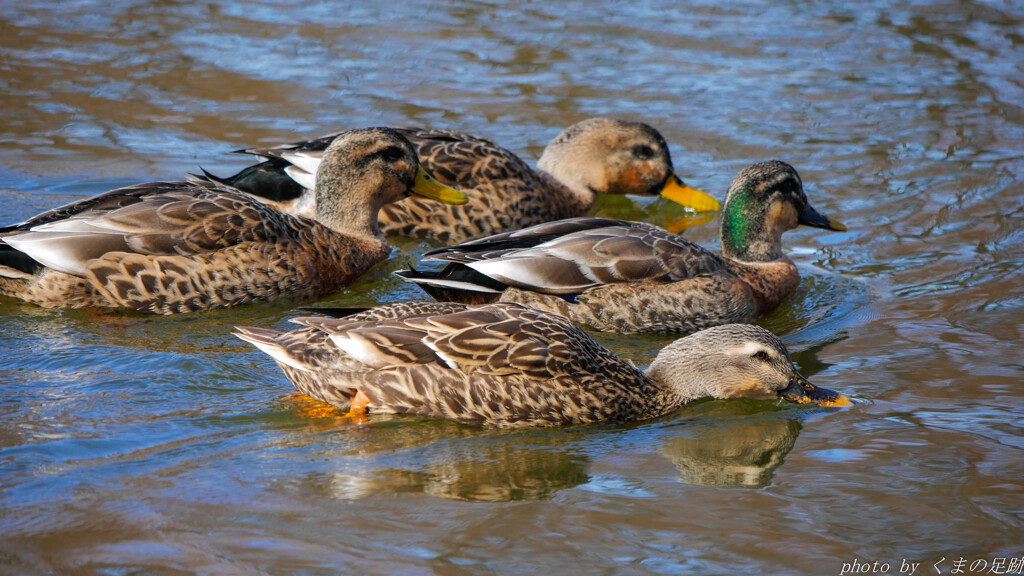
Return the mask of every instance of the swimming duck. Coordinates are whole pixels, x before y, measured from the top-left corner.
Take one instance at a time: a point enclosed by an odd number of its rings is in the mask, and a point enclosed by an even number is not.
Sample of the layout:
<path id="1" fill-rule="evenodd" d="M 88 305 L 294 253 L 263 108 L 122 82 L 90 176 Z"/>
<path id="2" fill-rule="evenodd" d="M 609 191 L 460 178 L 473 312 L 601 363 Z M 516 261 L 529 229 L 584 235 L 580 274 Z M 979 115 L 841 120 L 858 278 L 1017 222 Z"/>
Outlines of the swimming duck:
<path id="1" fill-rule="evenodd" d="M 850 406 L 848 397 L 812 385 L 795 370 L 784 344 L 767 330 L 751 325 L 736 324 L 710 328 L 665 346 L 645 373 L 613 354 L 564 317 L 515 304 L 502 303 L 479 306 L 450 303 L 395 303 L 343 318 L 305 317 L 292 320 L 305 327 L 289 332 L 239 326 L 234 334 L 272 356 L 299 392 L 356 414 L 366 412 L 417 414 L 474 425 L 501 427 L 551 426 L 648 419 L 663 415 L 699 398 L 734 398 L 777 399 L 830 406 Z"/>
<path id="2" fill-rule="evenodd" d="M 396 129 L 412 142 L 425 169 L 444 183 L 466 192 L 470 202 L 455 207 L 411 198 L 385 206 L 378 220 L 384 234 L 436 240 L 446 245 L 549 221 L 583 215 L 595 202 L 595 193 L 658 195 L 699 211 L 715 211 L 721 208 L 716 199 L 688 186 L 675 175 L 666 142 L 658 131 L 646 124 L 604 118 L 591 118 L 567 128 L 547 146 L 535 171 L 514 154 L 486 139 L 454 131 L 414 128 Z M 254 148 L 241 150 L 267 159 L 228 178 L 219 178 L 207 172 L 206 177 L 235 187 L 257 196 L 286 212 L 309 216 L 314 175 L 323 150 L 337 135 L 333 134 L 319 138 L 270 148 Z"/>
<path id="3" fill-rule="evenodd" d="M 563 315 L 580 324 L 602 331 L 625 333 L 689 333 L 716 325 L 749 321 L 773 310 L 800 282 L 796 265 L 782 253 L 781 235 L 800 224 L 840 231 L 847 230 L 843 225 L 816 212 L 808 203 L 797 171 L 781 160 L 757 163 L 742 170 L 731 183 L 721 222 L 721 256 L 662 229 L 645 223 L 595 218 L 577 218 L 547 223 L 427 252 L 424 260 L 451 262 L 440 272 L 408 270 L 395 273 L 404 279 L 418 284 L 436 299 L 470 303 L 517 302 Z"/>
<path id="4" fill-rule="evenodd" d="M 449 202 L 465 202 L 464 194 L 435 182 L 419 167 L 413 147 L 401 134 L 388 129 L 364 129 L 341 134 L 325 152 L 317 175 L 316 220 L 282 213 L 230 187 L 214 182 L 155 182 L 114 190 L 40 214 L 24 223 L 0 229 L 0 292 L 49 308 L 112 307 L 167 314 L 222 308 L 255 301 L 322 296 L 338 290 L 390 254 L 390 247 L 378 229 L 376 217 L 382 205 L 405 198 L 410 192 Z"/>

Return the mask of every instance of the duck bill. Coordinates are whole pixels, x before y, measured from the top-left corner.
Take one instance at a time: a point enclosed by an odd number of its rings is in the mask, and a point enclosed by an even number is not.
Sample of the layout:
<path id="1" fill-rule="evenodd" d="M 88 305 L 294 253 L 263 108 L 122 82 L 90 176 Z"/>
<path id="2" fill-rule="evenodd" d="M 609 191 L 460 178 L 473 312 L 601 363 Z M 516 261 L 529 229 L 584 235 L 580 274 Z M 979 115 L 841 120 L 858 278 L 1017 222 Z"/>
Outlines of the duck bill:
<path id="1" fill-rule="evenodd" d="M 787 401 L 799 404 L 815 404 L 828 407 L 844 407 L 854 405 L 849 397 L 831 390 L 815 386 L 798 373 L 794 372 L 787 387 L 778 393 L 780 397 Z"/>
<path id="2" fill-rule="evenodd" d="M 668 178 L 660 194 L 664 198 L 698 212 L 717 211 L 721 211 L 721 205 L 716 199 L 700 190 L 691 187 L 686 184 L 673 173 Z"/>
<path id="3" fill-rule="evenodd" d="M 442 184 L 429 174 L 421 166 L 418 167 L 415 181 L 410 191 L 415 194 L 448 204 L 457 205 L 468 203 L 468 198 L 464 193 L 460 191 Z"/>
<path id="4" fill-rule="evenodd" d="M 848 229 L 845 225 L 838 221 L 825 216 L 819 213 L 808 204 L 798 218 L 798 223 L 803 225 L 838 231 L 847 231 Z"/>

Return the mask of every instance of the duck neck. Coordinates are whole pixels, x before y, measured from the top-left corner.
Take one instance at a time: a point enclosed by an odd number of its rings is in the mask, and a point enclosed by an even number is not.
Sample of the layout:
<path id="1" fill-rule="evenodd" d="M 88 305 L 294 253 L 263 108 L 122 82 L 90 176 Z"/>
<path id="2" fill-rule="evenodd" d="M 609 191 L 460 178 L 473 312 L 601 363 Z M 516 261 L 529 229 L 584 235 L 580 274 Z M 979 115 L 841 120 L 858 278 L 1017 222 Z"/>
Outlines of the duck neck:
<path id="1" fill-rule="evenodd" d="M 565 183 L 553 175 L 543 170 L 538 170 L 538 174 L 546 185 L 548 193 L 542 195 L 541 199 L 546 205 L 546 214 L 553 214 L 550 220 L 554 220 L 582 216 L 592 207 L 596 199 L 596 193 L 584 188 L 575 188 Z"/>
<path id="2" fill-rule="evenodd" d="M 656 359 L 645 373 L 656 391 L 651 402 L 659 406 L 664 414 L 698 399 L 712 396 L 711 390 L 706 383 L 693 376 L 697 372 L 696 367 L 690 369 L 668 366 Z"/>
<path id="3" fill-rule="evenodd" d="M 710 352 L 695 343 L 695 336 L 688 336 L 675 341 L 663 348 L 647 370 L 647 376 L 661 392 L 664 397 L 673 399 L 678 406 L 703 398 L 715 396 L 711 381 L 706 377 L 707 371 L 704 365 Z"/>
<path id="4" fill-rule="evenodd" d="M 591 172 L 602 170 L 600 166 L 588 163 L 582 166 L 566 159 L 557 142 L 553 142 L 546 150 L 538 162 L 538 171 L 559 194 L 550 194 L 552 201 L 562 204 L 562 211 L 573 211 L 572 216 L 581 215 L 592 206 L 596 198 L 596 193 L 588 183 L 599 180 L 603 175 Z"/>
<path id="5" fill-rule="evenodd" d="M 732 191 L 727 199 L 723 212 L 721 228 L 721 244 L 722 254 L 727 258 L 744 262 L 770 262 L 783 258 L 781 239 L 783 230 L 770 223 L 775 221 L 761 203 L 756 201 L 748 186 Z"/>
<path id="6" fill-rule="evenodd" d="M 752 292 L 757 307 L 756 315 L 760 316 L 766 314 L 777 307 L 787 296 L 795 290 L 800 281 L 799 273 L 795 264 L 785 255 L 776 260 L 768 262 L 752 262 L 746 263 L 733 260 L 726 261 L 732 272 L 746 283 Z"/>
<path id="7" fill-rule="evenodd" d="M 362 186 L 354 187 L 346 186 L 342 180 L 335 178 L 321 178 L 317 179 L 316 194 L 316 219 L 335 232 L 366 239 L 383 240 L 383 236 L 378 227 L 378 214 L 384 203 L 380 199 L 378 193 L 371 193 Z"/>

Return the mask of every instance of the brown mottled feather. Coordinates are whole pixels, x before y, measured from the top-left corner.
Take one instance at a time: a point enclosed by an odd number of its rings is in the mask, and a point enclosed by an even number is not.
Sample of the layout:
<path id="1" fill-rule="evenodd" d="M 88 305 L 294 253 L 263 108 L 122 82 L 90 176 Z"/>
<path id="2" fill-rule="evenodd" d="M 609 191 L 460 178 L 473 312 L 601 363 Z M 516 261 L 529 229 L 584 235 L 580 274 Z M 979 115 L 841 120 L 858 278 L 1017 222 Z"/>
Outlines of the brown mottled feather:
<path id="1" fill-rule="evenodd" d="M 772 399 L 782 396 L 797 402 L 818 401 L 807 396 L 817 389 L 797 374 L 781 340 L 763 329 L 747 325 L 719 326 L 682 339 L 663 348 L 646 374 L 611 353 L 562 316 L 508 303 L 481 306 L 418 303 L 383 306 L 360 318 L 300 318 L 295 321 L 305 327 L 289 332 L 239 327 L 235 335 L 270 355 L 300 392 L 348 410 L 356 396 L 367 398 L 370 412 L 402 413 L 444 418 L 468 424 L 503 427 L 550 426 L 652 418 L 663 415 L 694 399 L 745 397 Z M 834 402 L 839 397 L 830 392 L 820 399 Z"/>
<path id="2" fill-rule="evenodd" d="M 379 307 L 373 320 L 321 318 L 296 319 L 305 328 L 286 333 L 239 327 L 237 335 L 271 354 L 300 392 L 346 409 L 357 388 L 371 399 L 372 411 L 417 414 L 450 419 L 469 424 L 496 426 L 546 426 L 653 417 L 681 404 L 677 397 L 650 382 L 638 369 L 616 357 L 564 318 L 513 304 L 500 304 L 476 308 L 452 304 L 417 303 L 415 309 Z M 328 341 L 332 337 L 358 341 L 362 350 L 373 350 L 373 362 L 356 359 Z"/>
<path id="3" fill-rule="evenodd" d="M 489 140 L 452 130 L 412 128 L 396 129 L 414 145 L 421 165 L 440 181 L 465 192 L 470 202 L 460 206 L 444 205 L 413 197 L 385 206 L 378 217 L 384 234 L 434 239 L 448 245 L 508 230 L 514 230 L 543 222 L 582 215 L 593 205 L 596 192 L 624 194 L 658 194 L 674 175 L 667 145 L 661 135 L 648 125 L 595 117 L 564 130 L 545 151 L 546 169 L 532 169 L 519 157 Z M 258 197 L 271 198 L 282 179 L 247 179 L 241 176 L 263 165 L 268 172 L 285 170 L 296 152 L 312 160 L 337 134 L 331 134 L 319 138 L 268 148 L 251 148 L 243 151 L 272 160 L 222 180 Z M 268 201 L 289 213 L 301 213 L 310 207 L 300 186 L 293 186 L 293 200 Z M 635 158 L 632 151 L 644 147 L 651 156 Z"/>
<path id="4" fill-rule="evenodd" d="M 623 333 L 691 333 L 712 325 L 748 321 L 758 312 L 758 295 L 733 269 L 727 260 L 682 238 L 645 223 L 597 219 L 572 219 L 544 225 L 536 234 L 539 242 L 531 241 L 532 229 L 481 239 L 477 247 L 469 244 L 433 251 L 424 259 L 451 262 L 450 267 L 484 266 L 470 271 L 497 280 L 506 286 L 500 295 L 450 289 L 445 295 L 457 301 L 485 298 L 518 303 L 564 315 L 573 321 L 603 331 Z M 794 275 L 787 275 L 776 284 L 762 283 L 758 286 L 767 293 L 788 293 Z M 412 274 L 402 271 L 402 278 L 429 283 L 431 273 Z M 560 223 L 573 232 L 549 239 Z M 582 224 L 587 220 L 595 227 L 586 230 Z"/>
<path id="5" fill-rule="evenodd" d="M 450 263 L 443 271 L 403 271 L 396 273 L 405 280 L 418 283 L 434 297 L 463 302 L 515 302 L 568 316 L 573 321 L 598 330 L 622 333 L 690 333 L 715 325 L 747 322 L 776 308 L 796 287 L 800 279 L 795 265 L 781 250 L 781 233 L 801 223 L 845 231 L 845 226 L 818 215 L 808 203 L 795 169 L 778 161 L 755 164 L 741 172 L 730 188 L 722 230 L 723 255 L 718 255 L 665 230 L 645 223 L 593 218 L 577 218 L 547 223 L 427 252 L 425 259 Z"/>
<path id="6" fill-rule="evenodd" d="M 497 231 L 520 228 L 535 223 L 582 214 L 593 203 L 593 198 L 582 200 L 565 186 L 549 176 L 535 171 L 514 154 L 488 140 L 456 131 L 413 128 L 397 128 L 416 148 L 417 155 L 424 168 L 440 181 L 465 192 L 470 201 L 465 205 L 444 205 L 417 197 L 410 197 L 384 207 L 379 216 L 379 224 L 383 234 L 435 239 L 445 244 L 461 242 Z M 284 158 L 291 152 L 301 152 L 313 158 L 336 137 L 337 133 L 310 140 L 269 148 L 251 148 L 243 151 L 266 158 Z M 298 199 L 274 204 L 280 209 L 293 213 L 302 213 L 309 210 L 309 203 Z M 262 190 L 243 186 L 245 191 L 260 197 Z"/>
<path id="7" fill-rule="evenodd" d="M 221 308 L 254 301 L 266 301 L 284 297 L 305 298 L 329 294 L 352 280 L 390 252 L 386 245 L 370 246 L 336 233 L 316 221 L 295 218 L 276 211 L 228 187 L 208 182 L 162 182 L 122 188 L 124 201 L 118 201 L 117 190 L 104 194 L 110 202 L 98 203 L 87 200 L 80 206 L 64 207 L 62 217 L 98 221 L 111 228 L 122 249 L 111 251 L 106 243 L 89 244 L 87 235 L 79 242 L 81 267 L 72 274 L 46 268 L 32 280 L 0 277 L 0 291 L 46 307 L 121 307 L 162 314 Z M 44 214 L 22 225 L 28 231 L 38 220 L 57 221 Z"/>
<path id="8" fill-rule="evenodd" d="M 516 155 L 486 139 L 450 130 L 405 129 L 404 133 L 417 148 L 417 154 L 425 168 L 446 184 L 465 191 L 471 202 L 461 206 L 438 206 L 413 197 L 384 207 L 380 216 L 381 229 L 385 234 L 435 239 L 445 244 L 456 243 L 486 235 L 494 232 L 521 228 L 539 222 L 581 215 L 590 207 L 594 198 L 582 199 L 552 177 L 535 171 Z"/>
<path id="9" fill-rule="evenodd" d="M 165 314 L 222 308 L 250 302 L 323 296 L 341 288 L 390 254 L 390 248 L 377 228 L 376 215 L 381 205 L 418 191 L 417 162 L 411 146 L 401 135 L 386 129 L 350 131 L 330 145 L 319 173 L 316 220 L 283 213 L 231 187 L 211 181 L 156 182 L 118 189 L 52 210 L 0 232 L 0 292 L 46 307 L 116 307 Z"/>

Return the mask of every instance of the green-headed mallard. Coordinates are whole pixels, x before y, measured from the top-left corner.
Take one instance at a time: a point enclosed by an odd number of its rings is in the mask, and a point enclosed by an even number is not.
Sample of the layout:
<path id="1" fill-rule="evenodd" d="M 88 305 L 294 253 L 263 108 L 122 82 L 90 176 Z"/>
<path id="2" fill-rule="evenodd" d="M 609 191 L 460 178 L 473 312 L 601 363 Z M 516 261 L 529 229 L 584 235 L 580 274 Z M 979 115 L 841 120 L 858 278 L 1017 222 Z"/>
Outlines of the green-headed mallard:
<path id="1" fill-rule="evenodd" d="M 781 235 L 800 224 L 842 231 L 846 227 L 817 213 L 808 203 L 798 173 L 786 163 L 772 160 L 747 167 L 733 179 L 725 204 L 721 226 L 721 256 L 655 226 L 642 223 L 594 218 L 579 218 L 553 222 L 428 252 L 425 259 L 451 262 L 442 272 L 404 271 L 396 273 L 407 281 L 416 282 L 437 299 L 471 303 L 500 301 L 517 302 L 565 315 L 576 322 L 603 331 L 626 333 L 688 333 L 716 325 L 748 321 L 771 311 L 797 286 L 800 278 L 795 264 L 781 252 Z"/>
<path id="2" fill-rule="evenodd" d="M 0 292 L 46 307 L 116 307 L 165 314 L 222 308 L 244 303 L 290 297 L 313 297 L 333 293 L 388 256 L 391 249 L 377 227 L 377 215 L 382 205 L 404 198 L 411 192 L 450 202 L 465 202 L 462 193 L 435 182 L 419 167 L 413 147 L 402 135 L 389 129 L 367 129 L 344 133 L 326 150 L 317 177 L 316 220 L 288 215 L 222 184 L 210 182 L 156 182 L 114 190 L 40 214 L 26 222 L 0 230 Z"/>
<path id="3" fill-rule="evenodd" d="M 398 303 L 377 308 L 345 318 L 306 317 L 293 320 L 304 327 L 290 332 L 240 326 L 235 334 L 271 356 L 301 393 L 350 411 L 415 414 L 452 420 L 466 424 L 503 427 L 549 426 L 646 419 L 664 415 L 699 397 L 781 399 L 839 407 L 852 404 L 845 396 L 813 386 L 795 370 L 784 344 L 770 332 L 756 326 L 736 324 L 711 328 L 680 339 L 663 349 L 645 373 L 621 360 L 563 317 L 515 304 L 466 305 L 453 303 Z"/>
<path id="4" fill-rule="evenodd" d="M 595 193 L 660 195 L 701 212 L 720 209 L 717 200 L 688 186 L 675 175 L 666 142 L 659 132 L 646 124 L 594 117 L 565 129 L 546 148 L 535 171 L 514 154 L 488 140 L 453 131 L 412 128 L 398 130 L 414 144 L 423 167 L 442 182 L 465 192 L 470 202 L 455 207 L 411 198 L 385 206 L 379 218 L 381 230 L 387 235 L 427 238 L 450 244 L 553 220 L 581 216 L 594 204 Z M 254 148 L 241 150 L 267 159 L 228 178 L 207 177 L 246 191 L 289 213 L 307 215 L 314 203 L 310 201 L 314 174 L 323 151 L 337 134 L 270 148 Z"/>

